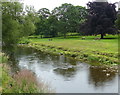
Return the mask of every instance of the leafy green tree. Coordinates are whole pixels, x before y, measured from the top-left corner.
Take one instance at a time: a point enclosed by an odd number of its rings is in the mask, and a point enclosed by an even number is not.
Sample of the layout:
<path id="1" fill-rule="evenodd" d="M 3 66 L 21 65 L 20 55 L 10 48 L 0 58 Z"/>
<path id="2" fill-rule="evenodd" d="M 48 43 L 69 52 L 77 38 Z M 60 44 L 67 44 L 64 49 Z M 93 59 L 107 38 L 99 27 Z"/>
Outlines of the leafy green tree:
<path id="1" fill-rule="evenodd" d="M 35 7 L 30 6 L 26 6 L 25 11 L 26 15 L 22 16 L 24 17 L 22 25 L 23 25 L 23 36 L 28 36 L 34 33 L 36 28 L 35 24 L 37 23 L 39 18 L 34 8 Z"/>
<path id="2" fill-rule="evenodd" d="M 66 37 L 66 34 L 69 32 L 78 32 L 80 24 L 81 24 L 85 21 L 85 17 L 87 13 L 86 9 L 84 7 L 78 6 L 74 6 L 71 4 L 70 4 L 64 3 L 66 4 L 62 4 L 60 7 L 56 7 L 52 12 L 52 15 L 55 15 L 58 19 L 59 23 L 59 27 L 61 31 L 59 32 L 61 33 L 65 36 L 63 37 Z"/>
<path id="3" fill-rule="evenodd" d="M 38 22 L 34 25 L 36 25 L 36 30 L 34 34 L 39 35 L 41 35 L 41 39 L 43 34 L 44 28 L 44 20 L 42 16 L 39 16 Z"/>
<path id="4" fill-rule="evenodd" d="M 89 2 L 87 5 L 89 9 L 88 10 L 88 17 L 86 23 L 85 23 L 83 28 L 82 26 L 83 31 L 81 32 L 85 35 L 96 35 L 100 34 L 101 35 L 101 39 L 103 39 L 103 37 L 107 34 L 116 34 L 116 30 L 114 24 L 115 26 L 116 14 L 117 14 L 115 8 L 116 8 L 115 4 L 113 4 L 106 2 Z"/>
<path id="5" fill-rule="evenodd" d="M 85 17 L 87 13 L 86 9 L 84 7 L 78 6 L 73 6 L 72 4 L 68 4 L 67 3 L 63 4 L 61 6 L 57 7 L 56 7 L 51 13 L 49 9 L 45 8 L 40 9 L 37 13 L 38 13 L 39 17 L 38 23 L 36 25 L 37 28 L 35 34 L 40 35 L 44 35 L 44 37 L 54 37 L 62 34 L 62 36 L 63 34 L 65 38 L 67 36 L 65 35 L 69 32 L 78 32 L 79 30 L 79 28 L 80 24 L 81 24 L 86 20 Z"/>
<path id="6" fill-rule="evenodd" d="M 37 35 L 41 35 L 41 39 L 43 34 L 44 36 L 45 37 L 49 37 L 50 33 L 48 25 L 49 24 L 47 19 L 49 18 L 50 14 L 50 13 L 49 9 L 45 8 L 40 9 L 37 13 L 38 14 L 38 18 L 39 18 L 37 23 L 36 24 L 36 30 L 35 34 Z"/>
<path id="7" fill-rule="evenodd" d="M 39 10 L 38 13 L 38 14 L 44 18 L 46 18 L 50 16 L 50 10 L 46 8 L 43 8 Z"/>
<path id="8" fill-rule="evenodd" d="M 56 7 L 52 12 L 52 14 L 56 16 L 58 18 L 59 22 L 59 27 L 61 31 L 61 32 L 64 36 L 66 39 L 66 35 L 69 31 L 68 28 L 69 30 L 69 26 L 68 19 L 69 21 L 68 17 L 69 13 L 68 15 L 68 9 L 74 5 L 70 4 L 64 3 L 66 4 L 62 4 L 60 7 Z"/>
<path id="9" fill-rule="evenodd" d="M 119 9 L 117 18 L 116 22 L 116 26 L 120 31 L 120 9 Z"/>
<path id="10" fill-rule="evenodd" d="M 87 11 L 84 7 L 78 6 L 72 6 L 74 7 L 70 7 L 68 10 L 68 18 L 69 28 L 69 32 L 79 32 L 79 27 L 84 21 L 85 23 L 87 12 Z"/>
<path id="11" fill-rule="evenodd" d="M 31 9 L 27 8 L 28 10 L 26 12 L 22 10 L 25 8 L 23 8 L 23 4 L 19 2 L 3 2 L 2 5 L 2 40 L 3 44 L 8 45 L 13 45 L 17 44 L 17 43 L 20 39 L 21 38 L 25 36 L 27 36 L 31 34 L 35 31 L 35 26 L 34 26 L 36 19 L 35 21 L 36 16 L 35 15 L 35 11 L 32 10 L 34 9 L 30 7 L 30 8 Z"/>
<path id="12" fill-rule="evenodd" d="M 21 30 L 22 25 L 19 24 L 20 20 L 21 20 L 21 16 L 23 12 L 23 9 L 22 4 L 21 4 L 18 2 L 3 2 L 2 5 L 2 40 L 5 45 L 13 44 L 17 43 L 17 42 L 21 36 L 21 31 L 22 29 Z"/>

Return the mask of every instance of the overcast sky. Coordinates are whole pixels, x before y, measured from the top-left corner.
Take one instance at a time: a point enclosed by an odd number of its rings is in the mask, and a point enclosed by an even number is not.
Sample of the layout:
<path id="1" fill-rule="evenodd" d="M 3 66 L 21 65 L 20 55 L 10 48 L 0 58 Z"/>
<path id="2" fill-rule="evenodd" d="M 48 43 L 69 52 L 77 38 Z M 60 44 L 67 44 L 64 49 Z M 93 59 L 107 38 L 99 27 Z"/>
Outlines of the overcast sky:
<path id="1" fill-rule="evenodd" d="M 64 3 L 70 3 L 74 5 L 85 6 L 87 5 L 85 4 L 89 2 L 90 1 L 94 1 L 92 0 L 23 0 L 24 4 L 27 5 L 33 5 L 36 10 L 38 10 L 42 8 L 48 8 L 49 10 L 53 10 L 54 8 L 59 6 Z M 120 0 L 108 0 L 108 2 L 114 3 L 120 1 Z"/>

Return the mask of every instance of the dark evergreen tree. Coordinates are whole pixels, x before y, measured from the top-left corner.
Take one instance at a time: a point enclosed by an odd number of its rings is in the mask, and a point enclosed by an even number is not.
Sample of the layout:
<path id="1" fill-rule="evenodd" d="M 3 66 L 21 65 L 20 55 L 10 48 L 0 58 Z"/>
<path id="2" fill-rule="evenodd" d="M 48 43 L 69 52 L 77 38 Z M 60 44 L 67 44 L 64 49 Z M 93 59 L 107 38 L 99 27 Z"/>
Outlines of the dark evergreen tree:
<path id="1" fill-rule="evenodd" d="M 100 34 L 101 35 L 101 39 L 103 39 L 103 37 L 107 34 L 116 34 L 116 30 L 114 24 L 115 26 L 116 15 L 117 13 L 115 9 L 116 8 L 115 4 L 113 4 L 106 2 L 90 2 L 86 5 L 88 6 L 88 14 L 87 21 L 83 24 L 85 25 L 82 25 L 81 29 L 84 29 L 81 32 L 82 34 L 87 35 L 96 35 Z"/>

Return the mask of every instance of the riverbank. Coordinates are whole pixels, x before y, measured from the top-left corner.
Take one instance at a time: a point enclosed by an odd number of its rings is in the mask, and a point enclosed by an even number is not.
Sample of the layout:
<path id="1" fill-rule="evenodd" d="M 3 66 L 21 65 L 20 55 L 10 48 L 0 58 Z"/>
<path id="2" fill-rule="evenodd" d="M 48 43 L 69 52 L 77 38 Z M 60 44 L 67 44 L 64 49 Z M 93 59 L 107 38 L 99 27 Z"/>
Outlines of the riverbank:
<path id="1" fill-rule="evenodd" d="M 0 82 L 1 80 L 0 85 L 0 93 L 2 93 L 2 88 L 3 90 L 2 85 L 2 79 L 3 81 L 2 76 L 4 72 L 5 74 L 4 70 L 6 67 L 7 66 L 4 67 L 2 63 L 4 63 L 5 66 L 5 64 L 8 60 L 8 57 L 4 55 L 5 54 L 0 52 Z"/>
<path id="2" fill-rule="evenodd" d="M 3 82 L 1 83 L 0 84 L 0 93 L 51 93 L 53 92 L 49 90 L 49 86 L 48 85 L 43 83 L 44 82 L 38 83 L 35 76 L 31 71 L 24 69 L 20 71 L 17 71 L 17 73 L 11 74 L 11 70 L 12 68 L 7 64 L 8 62 L 8 58 L 5 54 L 1 53 L 0 56 L 0 80 Z"/>
<path id="3" fill-rule="evenodd" d="M 113 38 L 109 39 L 110 35 L 109 36 L 108 38 L 106 35 L 106 39 L 94 40 L 94 36 L 86 36 L 84 40 L 83 41 L 82 37 L 72 38 L 65 38 L 67 39 L 59 38 L 52 38 L 52 40 L 51 40 L 48 38 L 42 38 L 44 39 L 37 38 L 33 38 L 27 39 L 28 46 L 37 49 L 39 51 L 45 52 L 48 53 L 60 55 L 64 55 L 68 57 L 72 57 L 73 58 L 81 61 L 84 62 L 99 64 L 103 64 L 112 65 L 110 64 L 114 65 L 119 64 L 118 57 L 118 40 L 117 35 L 113 36 L 110 36 Z"/>

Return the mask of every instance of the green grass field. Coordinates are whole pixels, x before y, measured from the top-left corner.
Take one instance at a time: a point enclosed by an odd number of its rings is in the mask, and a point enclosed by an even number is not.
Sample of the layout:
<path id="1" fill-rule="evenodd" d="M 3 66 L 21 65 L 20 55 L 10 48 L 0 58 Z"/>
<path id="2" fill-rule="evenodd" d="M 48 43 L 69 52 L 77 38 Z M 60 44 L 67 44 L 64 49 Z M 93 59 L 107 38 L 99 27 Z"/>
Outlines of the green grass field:
<path id="1" fill-rule="evenodd" d="M 37 38 L 31 39 L 29 40 L 33 43 L 40 43 L 42 44 L 55 46 L 58 47 L 56 46 L 60 46 L 64 48 L 71 49 L 81 50 L 85 52 L 90 52 L 94 51 L 105 52 L 114 53 L 118 53 L 118 38 L 117 40 L 118 36 L 116 35 L 117 36 L 113 36 L 109 35 L 109 36 L 104 37 L 107 38 L 112 38 L 110 39 L 106 39 L 94 40 L 95 36 L 85 36 L 86 39 L 84 40 L 81 39 L 81 37 L 70 37 L 65 39 L 63 38 L 52 38 L 52 42 L 51 40 L 50 42 L 48 38 L 39 39 Z"/>
<path id="2" fill-rule="evenodd" d="M 68 51 L 80 51 L 79 56 L 80 54 L 79 58 L 82 55 L 80 53 L 81 53 L 86 54 L 88 54 L 86 55 L 91 57 L 88 58 L 92 58 L 90 55 L 94 56 L 105 57 L 103 58 L 108 57 L 104 60 L 107 61 L 108 61 L 109 64 L 109 62 L 108 59 L 113 60 L 117 60 L 118 56 L 117 57 L 118 53 L 118 35 L 109 35 L 105 36 L 105 39 L 95 40 L 93 39 L 96 38 L 100 37 L 100 35 L 96 36 L 70 36 L 66 38 L 60 37 L 52 38 L 51 37 L 52 41 L 49 41 L 49 38 L 31 38 L 27 40 L 29 42 L 33 44 L 35 44 L 39 45 L 37 48 L 41 48 L 40 45 L 42 45 L 43 46 L 47 46 L 43 48 L 49 47 L 53 47 L 57 49 L 57 48 L 61 47 L 63 51 L 67 51 L 63 53 L 65 54 Z M 85 38 L 83 41 L 82 37 L 86 37 Z M 47 50 L 53 50 L 49 48 L 48 48 Z M 53 51 L 59 51 L 54 49 Z M 62 52 L 60 49 L 59 52 Z M 99 58 L 98 59 L 99 61 Z"/>

